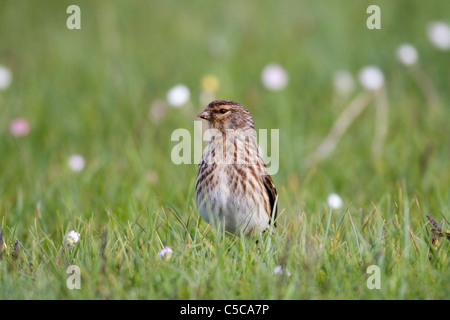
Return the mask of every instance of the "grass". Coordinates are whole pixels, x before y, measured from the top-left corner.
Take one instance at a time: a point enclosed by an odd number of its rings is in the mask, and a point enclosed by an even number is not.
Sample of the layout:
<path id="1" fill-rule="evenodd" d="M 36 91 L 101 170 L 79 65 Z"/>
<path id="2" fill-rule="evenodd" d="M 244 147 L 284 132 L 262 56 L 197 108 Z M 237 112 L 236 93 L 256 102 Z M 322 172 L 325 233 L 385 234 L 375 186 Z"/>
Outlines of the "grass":
<path id="1" fill-rule="evenodd" d="M 399 194 L 399 198 L 385 201 L 396 211 L 390 218 L 384 218 L 383 211 L 375 206 L 364 216 L 360 212 L 349 210 L 323 212 L 323 216 L 299 212 L 295 219 L 287 221 L 274 232 L 262 235 L 259 243 L 255 244 L 256 239 L 224 235 L 218 230 L 213 230 L 200 221 L 195 210 L 190 209 L 183 221 L 167 208 L 142 211 L 134 221 L 124 224 L 118 222 L 113 212 L 107 211 L 108 221 L 102 228 L 96 228 L 93 216 L 86 220 L 77 217 L 72 227 L 81 233 L 81 241 L 72 248 L 64 250 L 59 265 L 55 262 L 65 230 L 52 234 L 44 231 L 46 227 L 41 219 L 36 218 L 35 224 L 25 231 L 29 236 L 25 245 L 20 241 L 16 248 L 11 244 L 4 250 L 2 260 L 2 288 L 2 298 L 27 299 L 65 299 L 69 298 L 98 299 L 142 299 L 260 299 L 263 293 L 265 299 L 360 299 L 445 298 L 448 294 L 448 281 L 445 277 L 449 261 L 449 242 L 442 239 L 437 247 L 431 246 L 431 236 L 421 217 L 421 208 L 415 198 L 408 200 L 405 195 Z M 70 290 L 65 286 L 68 275 L 65 270 L 70 263 L 80 267 L 82 290 Z M 381 271 L 381 290 L 369 290 L 366 284 L 369 276 L 366 272 L 369 265 L 378 265 Z M 168 244 L 174 251 L 169 259 L 158 259 L 158 251 Z M 282 265 L 283 274 L 274 274 L 277 265 Z M 415 217 L 416 223 L 409 226 L 409 215 Z M 7 228 L 6 234 L 14 235 L 15 231 Z M 403 204 L 397 207 L 396 200 Z"/>
<path id="2" fill-rule="evenodd" d="M 14 76 L 10 87 L 0 93 L 0 217 L 4 243 L 0 250 L 0 299 L 447 299 L 450 292 L 449 241 L 441 237 L 434 246 L 426 214 L 439 221 L 450 218 L 450 173 L 448 167 L 450 144 L 448 74 L 448 52 L 436 50 L 425 35 L 428 22 L 448 19 L 449 3 L 440 0 L 428 6 L 420 1 L 378 1 L 382 11 L 382 29 L 373 31 L 365 27 L 367 3 L 294 1 L 226 2 L 215 4 L 198 1 L 182 4 L 172 1 L 77 1 L 82 13 L 82 30 L 67 30 L 66 25 L 68 0 L 57 3 L 7 0 L 0 2 L 0 64 L 9 68 Z M 201 79 L 211 73 L 221 82 L 216 97 L 237 100 L 250 108 L 257 128 L 280 129 L 280 170 L 273 178 L 279 193 L 280 215 L 275 229 L 260 236 L 238 237 L 223 234 L 201 220 L 195 204 L 194 185 L 197 165 L 174 165 L 169 157 L 175 143 L 169 140 L 173 130 L 182 127 L 192 132 L 194 116 L 201 111 Z M 342 68 L 356 75 L 361 68 L 372 63 L 384 71 L 389 112 L 387 136 L 381 154 L 373 154 L 371 147 L 376 129 L 376 103 L 372 101 L 348 129 L 331 156 L 309 167 L 303 162 L 327 134 L 340 113 L 364 90 L 358 86 L 349 97 L 338 99 L 333 89 L 332 74 Z M 394 56 L 397 46 L 408 41 L 418 49 L 420 67 L 439 95 L 435 106 L 431 107 L 412 70 L 401 65 Z M 179 82 L 191 89 L 191 101 L 180 109 L 168 108 L 165 118 L 155 122 L 149 115 L 149 106 Z M 261 86 L 260 73 L 266 64 L 277 61 L 289 72 L 289 85 L 281 92 L 272 92 Z M 11 119 L 25 117 L 32 128 L 26 137 L 13 137 L 8 130 Z M 81 276 L 81 290 L 67 289 L 68 265 L 78 265 Z M 368 266 L 380 266 L 381 290 L 367 288 Z M 72 229 L 80 233 L 80 241 L 71 248 L 67 247 L 55 264 L 66 233 Z M 82 154 L 87 163 L 80 173 L 69 170 L 66 159 L 73 154 Z M 332 211 L 326 204 L 326 196 L 335 191 L 344 200 L 344 207 Z M 164 245 L 174 249 L 168 260 L 157 257 Z M 282 266 L 283 274 L 274 274 L 275 267 Z"/>

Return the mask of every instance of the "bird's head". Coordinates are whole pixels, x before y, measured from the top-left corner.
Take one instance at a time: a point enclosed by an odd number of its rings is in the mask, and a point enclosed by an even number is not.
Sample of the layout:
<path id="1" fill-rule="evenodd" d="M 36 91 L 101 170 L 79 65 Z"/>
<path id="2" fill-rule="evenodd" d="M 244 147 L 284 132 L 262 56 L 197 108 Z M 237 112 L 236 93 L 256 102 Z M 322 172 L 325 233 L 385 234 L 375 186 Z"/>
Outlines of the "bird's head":
<path id="1" fill-rule="evenodd" d="M 210 128 L 219 129 L 222 133 L 229 129 L 235 130 L 240 129 L 246 130 L 249 129 L 254 129 L 254 125 L 252 117 L 248 109 L 237 102 L 230 100 L 215 100 L 210 102 L 203 112 L 197 116 L 208 121 Z"/>

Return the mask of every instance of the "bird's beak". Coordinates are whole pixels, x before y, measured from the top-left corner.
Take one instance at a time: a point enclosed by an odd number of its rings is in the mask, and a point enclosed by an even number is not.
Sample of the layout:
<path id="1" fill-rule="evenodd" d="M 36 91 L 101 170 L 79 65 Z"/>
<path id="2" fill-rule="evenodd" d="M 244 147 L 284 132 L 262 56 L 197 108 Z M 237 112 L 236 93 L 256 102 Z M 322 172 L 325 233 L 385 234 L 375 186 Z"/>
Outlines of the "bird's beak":
<path id="1" fill-rule="evenodd" d="M 210 119 L 210 115 L 209 112 L 205 111 L 204 111 L 203 112 L 197 115 L 199 117 L 203 119 L 208 120 Z"/>

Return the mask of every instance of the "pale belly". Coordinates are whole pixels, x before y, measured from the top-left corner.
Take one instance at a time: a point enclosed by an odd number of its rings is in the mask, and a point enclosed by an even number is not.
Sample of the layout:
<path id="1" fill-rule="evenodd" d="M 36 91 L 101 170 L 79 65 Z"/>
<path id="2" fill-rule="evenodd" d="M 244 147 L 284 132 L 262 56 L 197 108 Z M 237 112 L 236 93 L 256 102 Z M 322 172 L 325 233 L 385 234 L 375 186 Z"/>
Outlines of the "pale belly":
<path id="1" fill-rule="evenodd" d="M 213 188 L 207 189 L 207 196 L 204 192 L 197 200 L 197 204 L 202 218 L 207 222 L 225 229 L 225 231 L 232 233 L 240 233 L 241 231 L 246 234 L 257 231 L 261 232 L 267 228 L 269 224 L 269 217 L 264 208 L 263 203 L 256 203 L 252 197 L 242 197 L 239 188 L 233 189 L 227 181 L 221 181 Z"/>

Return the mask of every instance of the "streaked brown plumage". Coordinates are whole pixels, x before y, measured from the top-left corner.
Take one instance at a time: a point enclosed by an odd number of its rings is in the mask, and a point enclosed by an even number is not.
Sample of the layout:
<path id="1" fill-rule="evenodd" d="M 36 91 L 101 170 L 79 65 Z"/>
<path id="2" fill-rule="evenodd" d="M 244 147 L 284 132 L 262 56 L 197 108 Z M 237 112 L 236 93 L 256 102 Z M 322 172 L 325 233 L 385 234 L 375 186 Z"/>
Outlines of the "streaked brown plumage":
<path id="1" fill-rule="evenodd" d="M 278 206 L 274 208 L 276 201 L 277 193 L 273 182 L 262 159 L 259 154 L 256 142 L 256 133 L 252 117 L 248 109 L 235 101 L 227 100 L 215 100 L 210 103 L 202 113 L 198 116 L 208 121 L 211 132 L 211 138 L 205 150 L 201 161 L 199 165 L 196 183 L 196 193 L 197 205 L 204 220 L 209 223 L 219 223 L 227 232 L 249 234 L 254 231 L 263 232 L 270 224 L 272 214 L 276 218 Z"/>

